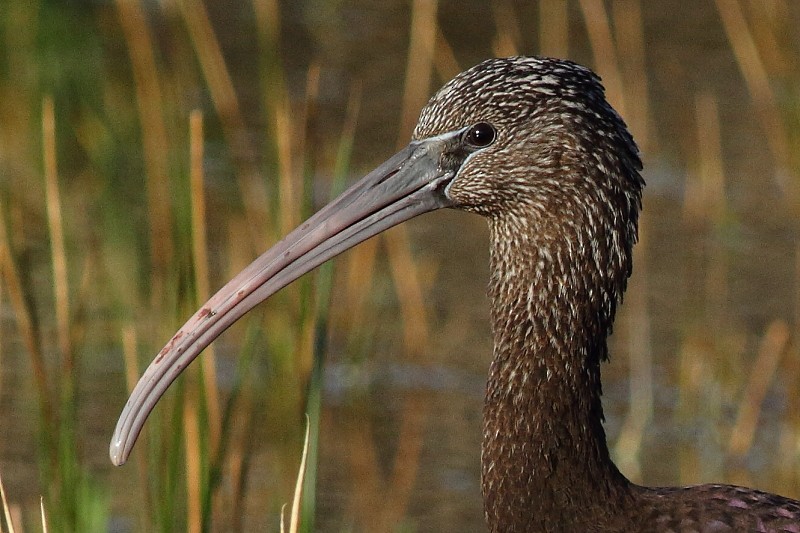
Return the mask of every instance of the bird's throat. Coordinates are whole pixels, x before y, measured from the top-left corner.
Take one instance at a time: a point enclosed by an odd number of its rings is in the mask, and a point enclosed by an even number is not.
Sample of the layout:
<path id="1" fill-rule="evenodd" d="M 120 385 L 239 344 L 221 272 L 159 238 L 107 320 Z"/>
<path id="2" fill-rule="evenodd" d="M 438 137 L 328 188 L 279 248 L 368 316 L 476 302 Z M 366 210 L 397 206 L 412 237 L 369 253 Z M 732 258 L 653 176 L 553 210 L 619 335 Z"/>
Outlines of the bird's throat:
<path id="1" fill-rule="evenodd" d="M 491 278 L 489 292 L 492 305 L 494 348 L 485 402 L 482 477 L 486 513 L 489 526 L 515 524 L 518 531 L 548 530 L 548 520 L 558 519 L 562 527 L 573 518 L 583 520 L 592 506 L 625 498 L 628 483 L 611 462 L 602 425 L 600 363 L 606 354 L 606 338 L 611 317 L 604 316 L 603 306 L 591 273 L 576 277 L 565 276 L 558 265 L 567 263 L 558 248 L 517 243 L 498 228 L 492 228 Z M 534 513 L 519 514 L 518 509 L 531 509 Z M 600 325 L 589 329 L 587 324 Z"/>

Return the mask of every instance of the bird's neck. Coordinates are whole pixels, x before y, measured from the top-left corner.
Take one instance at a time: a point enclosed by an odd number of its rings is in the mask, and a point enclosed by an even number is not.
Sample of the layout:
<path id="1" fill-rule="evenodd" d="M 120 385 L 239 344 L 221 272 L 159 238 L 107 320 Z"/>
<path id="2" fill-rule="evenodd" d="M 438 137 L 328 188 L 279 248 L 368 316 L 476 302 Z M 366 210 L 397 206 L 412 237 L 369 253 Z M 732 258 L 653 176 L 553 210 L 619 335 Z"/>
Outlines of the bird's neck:
<path id="1" fill-rule="evenodd" d="M 482 468 L 485 509 L 490 528 L 499 531 L 550 529 L 549 524 L 561 528 L 575 520 L 591 519 L 592 510 L 626 500 L 629 484 L 610 460 L 602 423 L 600 363 L 606 356 L 606 344 L 618 292 L 614 280 L 604 280 L 591 251 L 578 242 L 536 240 L 529 227 L 515 227 L 507 222 L 491 222 L 492 237 L 490 294 L 495 351 L 488 381 L 484 413 L 484 437 Z M 602 515 L 612 511 L 608 508 L 599 510 Z"/>

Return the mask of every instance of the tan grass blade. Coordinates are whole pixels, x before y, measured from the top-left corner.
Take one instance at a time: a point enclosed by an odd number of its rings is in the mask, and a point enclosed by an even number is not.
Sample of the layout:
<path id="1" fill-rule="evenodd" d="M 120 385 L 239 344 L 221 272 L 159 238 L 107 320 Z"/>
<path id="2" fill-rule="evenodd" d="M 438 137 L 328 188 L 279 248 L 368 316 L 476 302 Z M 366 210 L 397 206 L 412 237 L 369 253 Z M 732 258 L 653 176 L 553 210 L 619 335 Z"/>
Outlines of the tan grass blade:
<path id="1" fill-rule="evenodd" d="M 194 265 L 197 305 L 208 300 L 210 296 L 210 283 L 207 235 L 203 159 L 204 155 L 203 113 L 198 110 L 193 110 L 190 115 L 190 185 L 193 265 Z M 220 396 L 217 383 L 215 350 L 213 343 L 205 351 L 200 363 L 203 369 L 204 391 L 207 402 L 209 430 L 212 456 L 216 455 L 221 436 Z"/>
<path id="2" fill-rule="evenodd" d="M 438 27 L 436 23 L 437 1 L 415 0 L 412 6 L 412 22 L 401 117 L 398 140 L 398 145 L 404 145 L 408 140 L 419 110 L 428 100 L 433 68 Z M 411 259 L 406 226 L 400 225 L 385 233 L 382 238 L 387 245 L 387 253 L 393 273 L 393 278 L 403 314 L 404 336 L 409 342 L 409 353 L 413 353 L 427 342 L 427 319 L 417 267 Z M 346 293 L 350 301 L 347 306 L 351 311 L 345 319 L 350 325 L 363 323 L 364 314 L 373 275 L 378 243 L 377 238 L 362 244 L 350 253 L 347 269 Z"/>
<path id="3" fill-rule="evenodd" d="M 15 533 L 13 522 L 11 518 L 11 514 L 6 496 L 5 489 L 2 480 L 2 476 L 0 476 L 0 496 L 2 499 L 3 510 L 6 523 L 9 533 Z"/>
<path id="4" fill-rule="evenodd" d="M 748 18 L 752 25 L 752 36 L 768 73 L 782 77 L 794 75 L 794 66 L 796 57 L 792 57 L 794 48 L 788 41 L 792 32 L 793 16 L 787 3 L 782 1 L 749 0 L 744 7 L 749 7 L 750 16 Z"/>
<path id="5" fill-rule="evenodd" d="M 704 384 L 711 378 L 706 362 L 713 359 L 712 348 L 706 343 L 706 339 L 695 335 L 686 335 L 680 347 L 678 357 L 678 403 L 675 415 L 676 420 L 684 423 L 696 416 L 701 409 L 703 399 L 701 392 Z M 703 468 L 699 458 L 693 447 L 680 447 L 678 459 L 679 463 L 677 468 L 681 483 L 688 484 L 698 484 L 702 479 Z"/>
<path id="6" fill-rule="evenodd" d="M 43 99 L 42 115 L 45 189 L 47 213 L 51 247 L 55 304 L 58 343 L 63 363 L 63 370 L 66 376 L 71 376 L 74 364 L 70 333 L 69 293 L 67 275 L 67 264 L 64 240 L 63 222 L 58 184 L 56 153 L 55 124 L 55 115 L 53 98 L 48 96 Z"/>
<path id="7" fill-rule="evenodd" d="M 297 195 L 298 200 L 293 209 L 295 220 L 299 222 L 300 216 L 304 214 L 304 198 L 308 197 L 305 189 L 310 181 L 308 176 L 313 175 L 317 166 L 317 159 L 312 152 L 307 152 L 309 145 L 318 146 L 314 137 L 316 129 L 317 113 L 320 86 L 321 68 L 319 64 L 313 63 L 307 70 L 305 95 L 299 121 L 300 126 L 295 144 L 296 154 L 296 167 L 298 171 L 294 181 L 300 185 L 302 193 Z M 316 312 L 309 319 L 302 322 L 298 338 L 298 348 L 295 367 L 303 380 L 308 379 L 312 372 L 315 336 L 318 326 Z M 297 301 L 300 307 L 300 297 Z"/>
<path id="8" fill-rule="evenodd" d="M 429 342 L 430 333 L 423 289 L 418 267 L 411 253 L 411 244 L 407 231 L 397 231 L 393 230 L 386 233 L 386 241 L 388 256 L 403 317 L 403 330 L 404 344 L 407 356 L 413 360 L 420 360 L 424 355 Z"/>
<path id="9" fill-rule="evenodd" d="M 561 0 L 540 0 L 539 5 L 539 22 L 540 34 L 539 53 L 546 56 L 559 57 L 568 57 L 569 35 L 568 10 L 568 2 Z"/>
<path id="10" fill-rule="evenodd" d="M 438 26 L 437 27 L 436 51 L 434 61 L 434 65 L 440 81 L 444 81 L 452 79 L 456 75 L 463 70 L 456 59 L 452 48 Z"/>
<path id="11" fill-rule="evenodd" d="M 44 504 L 43 497 L 40 497 L 40 513 L 43 533 L 48 533 L 48 528 L 45 509 Z"/>
<path id="12" fill-rule="evenodd" d="M 779 367 L 780 359 L 785 352 L 790 339 L 790 331 L 788 325 L 781 320 L 774 320 L 768 327 L 763 338 L 744 393 L 740 402 L 738 416 L 731 433 L 728 450 L 729 455 L 736 457 L 743 457 L 751 448 L 763 402 Z"/>
<path id="13" fill-rule="evenodd" d="M 184 399 L 184 426 L 186 457 L 187 522 L 187 530 L 191 533 L 198 533 L 202 531 L 201 459 L 198 410 L 197 406 L 198 394 L 196 390 L 196 371 L 190 380 L 186 380 L 187 393 Z"/>
<path id="14" fill-rule="evenodd" d="M 777 164 L 783 168 L 789 168 L 790 150 L 779 108 L 773 91 L 770 85 L 769 77 L 738 0 L 714 0 L 726 34 L 756 108 L 765 135 Z"/>
<path id="15" fill-rule="evenodd" d="M 412 14 L 403 98 L 401 121 L 399 131 L 399 146 L 405 145 L 415 124 L 418 110 L 427 100 L 430 89 L 432 76 L 432 66 L 434 61 L 437 31 L 437 18 L 438 0 L 414 0 L 412 4 Z"/>
<path id="16" fill-rule="evenodd" d="M 603 82 L 609 100 L 623 117 L 627 116 L 624 91 L 617 52 L 612 35 L 609 19 L 603 0 L 579 0 L 591 46 L 597 71 L 603 78 Z"/>
<path id="17" fill-rule="evenodd" d="M 235 531 L 243 531 L 247 491 L 247 477 L 249 464 L 252 459 L 252 427 L 255 421 L 253 414 L 256 404 L 252 383 L 243 383 L 240 396 L 234 407 L 232 415 L 233 421 L 230 426 L 233 433 L 229 440 L 225 456 L 227 486 L 231 488 L 227 500 L 230 511 L 225 514 L 231 517 L 230 530 Z M 243 269 L 251 262 L 252 258 L 248 251 L 236 244 L 248 222 L 244 217 L 232 217 L 228 222 L 226 255 L 229 259 L 228 273 L 229 277 Z"/>
<path id="18" fill-rule="evenodd" d="M 278 155 L 279 203 L 279 212 L 280 224 L 279 231 L 282 235 L 287 233 L 298 225 L 298 204 L 297 195 L 295 191 L 296 183 L 295 177 L 296 175 L 293 154 L 293 114 L 288 95 L 282 90 L 280 101 L 276 103 L 275 116 L 275 140 Z"/>
<path id="19" fill-rule="evenodd" d="M 518 55 L 522 41 L 521 32 L 518 21 L 519 19 L 514 12 L 513 8 L 510 3 L 502 2 L 492 2 L 491 4 L 497 32 L 493 46 L 493 52 L 496 57 L 504 57 Z"/>
<path id="20" fill-rule="evenodd" d="M 400 430 L 390 483 L 387 491 L 380 482 L 381 477 L 374 441 L 367 436 L 371 430 L 368 423 L 353 429 L 350 439 L 361 453 L 353 454 L 351 465 L 355 477 L 359 496 L 356 500 L 365 512 L 359 514 L 365 529 L 379 531 L 388 530 L 401 519 L 407 508 L 412 487 L 418 470 L 423 432 L 430 405 L 421 395 L 409 393 L 404 400 Z M 403 318 L 404 345 L 408 359 L 418 360 L 428 343 L 429 334 L 427 316 L 418 268 L 413 262 L 405 226 L 399 226 L 386 233 L 384 239 Z M 412 24 L 399 140 L 399 144 L 405 144 L 417 113 L 429 96 L 431 76 L 434 68 L 436 39 L 439 34 L 436 22 L 437 3 L 417 0 L 412 5 Z M 368 241 L 360 246 L 351 256 L 348 275 L 348 289 L 355 289 L 360 297 L 358 303 L 364 303 L 372 274 L 371 268 L 375 258 L 375 244 Z M 389 503 L 385 505 L 374 505 L 376 498 Z M 363 272 L 368 264 L 367 276 L 357 274 L 356 270 Z M 363 304 L 358 311 L 363 312 Z"/>
<path id="21" fill-rule="evenodd" d="M 718 110 L 717 99 L 713 94 L 698 94 L 695 98 L 695 110 L 699 158 L 698 171 L 688 178 L 684 199 L 684 217 L 689 222 L 722 224 L 727 208 L 722 150 L 721 130 Z"/>
<path id="22" fill-rule="evenodd" d="M 419 109 L 425 104 L 429 96 L 430 86 L 433 69 L 437 31 L 436 17 L 439 2 L 427 0 L 415 0 L 412 5 L 412 21 L 409 52 L 406 74 L 401 125 L 399 132 L 399 145 L 404 145 L 409 137 Z M 416 358 L 427 344 L 429 334 L 428 330 L 427 317 L 418 269 L 414 263 L 410 251 L 410 244 L 405 226 L 398 226 L 385 234 L 389 260 L 403 316 L 405 346 L 408 354 Z"/>
<path id="23" fill-rule="evenodd" d="M 648 87 L 648 76 L 645 60 L 646 55 L 643 18 L 640 0 L 615 0 L 612 5 L 612 9 L 617 48 L 620 54 L 624 70 L 625 90 L 627 98 L 627 108 L 628 114 L 625 118 L 642 153 L 646 156 L 655 148 L 651 130 L 651 120 Z"/>
<path id="24" fill-rule="evenodd" d="M 122 329 L 122 346 L 125 374 L 126 388 L 129 396 L 137 383 L 140 372 L 137 355 L 137 346 L 138 342 L 135 327 L 131 324 L 125 324 Z M 143 508 L 149 513 L 153 505 L 153 500 L 150 483 L 148 481 L 147 446 L 142 443 L 133 451 L 137 459 L 136 463 L 139 480 L 139 485 L 144 492 L 143 497 Z M 143 441 L 149 438 L 148 434 L 146 431 L 139 439 Z"/>
<path id="25" fill-rule="evenodd" d="M 161 309 L 168 268 L 173 261 L 174 247 L 172 238 L 168 156 L 169 138 L 162 111 L 165 107 L 154 49 L 153 39 L 140 0 L 116 0 L 119 21 L 130 57 L 141 130 L 143 155 L 146 179 L 146 192 L 150 237 L 150 258 L 153 272 L 151 276 L 151 304 L 154 309 Z"/>
<path id="26" fill-rule="evenodd" d="M 190 115 L 190 181 L 192 245 L 197 304 L 206 301 L 210 295 L 207 246 L 203 159 L 203 113 L 195 109 Z M 202 396 L 197 389 L 198 369 L 194 368 L 191 373 L 184 402 L 184 428 L 186 443 L 187 529 L 193 533 L 199 533 L 202 529 L 202 455 L 200 439 L 200 421 L 197 404 Z M 219 444 L 220 430 L 219 395 L 217 385 L 214 349 L 210 347 L 210 351 L 201 358 L 201 364 L 204 390 L 207 401 L 208 416 L 210 435 L 210 445 L 213 457 Z"/>
<path id="27" fill-rule="evenodd" d="M 262 230 L 267 226 L 269 201 L 266 188 L 254 161 L 254 148 L 241 133 L 246 131 L 245 122 L 227 65 L 204 3 L 185 0 L 177 1 L 180 8 L 207 84 L 229 148 L 233 156 L 233 161 L 237 169 L 237 181 L 248 222 L 248 232 L 253 250 L 259 250 L 267 240 Z"/>
<path id="28" fill-rule="evenodd" d="M 310 432 L 310 419 L 306 414 L 306 427 L 302 457 L 298 472 L 293 499 L 291 512 L 289 532 L 294 533 L 298 532 L 299 526 L 300 505 L 302 494 L 304 477 L 307 467 L 307 460 Z"/>
<path id="29" fill-rule="evenodd" d="M 14 317 L 25 347 L 30 357 L 38 399 L 43 418 L 48 427 L 54 427 L 54 415 L 48 388 L 46 367 L 32 319 L 32 315 L 27 303 L 16 263 L 13 257 L 5 225 L 2 221 L 5 220 L 2 203 L 0 203 L 0 263 Z"/>

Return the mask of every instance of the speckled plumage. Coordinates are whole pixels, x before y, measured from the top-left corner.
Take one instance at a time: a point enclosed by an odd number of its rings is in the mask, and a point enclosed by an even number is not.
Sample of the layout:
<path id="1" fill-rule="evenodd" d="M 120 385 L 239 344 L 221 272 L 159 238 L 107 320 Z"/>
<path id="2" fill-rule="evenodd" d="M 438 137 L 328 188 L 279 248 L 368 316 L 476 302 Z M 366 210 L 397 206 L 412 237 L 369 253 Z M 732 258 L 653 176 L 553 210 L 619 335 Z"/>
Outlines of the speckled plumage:
<path id="1" fill-rule="evenodd" d="M 607 356 L 607 339 L 631 269 L 643 185 L 637 148 L 620 117 L 606 101 L 599 79 L 590 70 L 570 62 L 543 58 L 514 57 L 486 61 L 461 74 L 443 87 L 423 110 L 413 137 L 423 139 L 483 122 L 493 125 L 497 133 L 493 145 L 466 156 L 446 192 L 455 207 L 480 214 L 489 220 L 491 239 L 491 276 L 489 285 L 494 346 L 485 402 L 482 477 L 486 519 L 492 532 L 577 531 L 800 531 L 800 503 L 776 495 L 718 484 L 681 488 L 645 488 L 631 484 L 611 462 L 602 425 L 600 364 Z"/>

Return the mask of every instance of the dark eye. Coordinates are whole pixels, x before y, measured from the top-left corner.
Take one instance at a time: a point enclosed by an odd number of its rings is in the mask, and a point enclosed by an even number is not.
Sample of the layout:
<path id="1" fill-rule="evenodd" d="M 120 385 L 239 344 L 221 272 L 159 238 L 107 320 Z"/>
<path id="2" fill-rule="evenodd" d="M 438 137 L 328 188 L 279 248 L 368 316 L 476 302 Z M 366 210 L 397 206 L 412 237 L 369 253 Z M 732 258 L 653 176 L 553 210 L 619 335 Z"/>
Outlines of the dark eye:
<path id="1" fill-rule="evenodd" d="M 470 127 L 466 135 L 466 141 L 474 147 L 483 148 L 488 146 L 493 143 L 496 137 L 496 130 L 491 124 L 484 122 L 480 122 Z"/>

